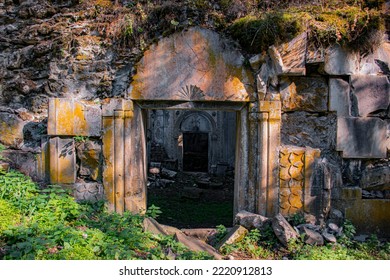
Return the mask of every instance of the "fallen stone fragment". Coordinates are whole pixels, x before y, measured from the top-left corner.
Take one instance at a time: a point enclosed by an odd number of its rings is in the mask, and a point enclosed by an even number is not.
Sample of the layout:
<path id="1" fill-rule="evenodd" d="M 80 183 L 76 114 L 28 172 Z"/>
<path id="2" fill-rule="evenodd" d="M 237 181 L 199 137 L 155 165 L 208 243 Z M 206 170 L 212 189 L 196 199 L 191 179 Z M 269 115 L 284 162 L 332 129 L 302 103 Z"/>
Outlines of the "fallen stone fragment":
<path id="1" fill-rule="evenodd" d="M 223 259 L 223 256 L 217 252 L 214 248 L 203 241 L 199 240 L 199 239 L 188 236 L 187 236 L 183 233 L 177 232 L 175 235 L 175 239 L 176 241 L 181 243 L 185 246 L 192 251 L 199 252 L 205 252 L 211 255 L 216 259 L 219 260 Z"/>
<path id="2" fill-rule="evenodd" d="M 305 213 L 304 215 L 304 219 L 307 224 L 310 224 L 315 225 L 317 221 L 316 217 L 314 215 Z"/>
<path id="3" fill-rule="evenodd" d="M 216 245 L 216 249 L 220 250 L 220 249 L 226 245 L 231 244 L 233 244 L 240 241 L 245 237 L 248 232 L 248 230 L 244 227 L 239 225 L 235 225 L 222 240 Z"/>
<path id="4" fill-rule="evenodd" d="M 152 218 L 145 218 L 143 222 L 143 228 L 145 232 L 147 231 L 152 233 L 154 234 L 169 235 L 165 228 L 154 219 Z"/>
<path id="5" fill-rule="evenodd" d="M 178 229 L 178 228 L 166 225 L 160 224 L 168 235 L 173 235 L 177 233 L 177 232 L 181 232 L 182 231 Z"/>
<path id="6" fill-rule="evenodd" d="M 322 234 L 323 237 L 327 242 L 332 243 L 336 243 L 337 241 L 336 237 L 332 234 L 327 232 L 328 231 L 324 231 Z"/>
<path id="7" fill-rule="evenodd" d="M 256 214 L 243 210 L 242 209 L 235 217 L 234 223 L 242 226 L 249 230 L 254 228 L 261 229 L 269 220 L 268 218 L 260 215 Z"/>
<path id="8" fill-rule="evenodd" d="M 162 176 L 167 178 L 170 179 L 174 179 L 176 177 L 177 173 L 177 172 L 164 168 L 161 169 L 161 174 Z"/>
<path id="9" fill-rule="evenodd" d="M 274 232 L 276 236 L 283 245 L 287 247 L 289 240 L 298 238 L 298 234 L 287 221 L 281 214 L 277 214 L 272 220 L 272 227 Z"/>
<path id="10" fill-rule="evenodd" d="M 340 229 L 337 225 L 333 223 L 329 223 L 328 226 L 328 228 L 330 233 L 339 233 Z"/>
<path id="11" fill-rule="evenodd" d="M 217 230 L 213 228 L 196 228 L 194 229 L 181 229 L 182 232 L 188 236 L 190 236 L 201 240 L 207 242 L 207 241 L 209 238 L 211 236 L 217 233 Z"/>
<path id="12" fill-rule="evenodd" d="M 303 227 L 304 232 L 305 234 L 304 238 L 304 242 L 309 245 L 314 245 L 321 246 L 324 244 L 324 240 L 321 234 L 313 230 Z"/>

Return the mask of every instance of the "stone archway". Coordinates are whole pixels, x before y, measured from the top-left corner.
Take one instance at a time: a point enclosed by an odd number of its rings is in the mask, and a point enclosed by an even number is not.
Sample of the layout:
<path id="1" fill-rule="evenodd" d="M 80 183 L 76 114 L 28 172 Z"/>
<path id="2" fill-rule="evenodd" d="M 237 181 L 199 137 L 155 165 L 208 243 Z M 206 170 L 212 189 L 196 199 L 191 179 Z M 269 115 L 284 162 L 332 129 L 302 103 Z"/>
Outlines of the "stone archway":
<path id="1" fill-rule="evenodd" d="M 126 98 L 112 98 L 104 101 L 100 104 L 85 103 L 68 99 L 51 99 L 49 106 L 48 148 L 51 183 L 70 184 L 76 183 L 76 166 L 75 153 L 66 151 L 74 149 L 74 136 L 88 136 L 101 137 L 102 145 L 102 182 L 109 209 L 121 213 L 126 210 L 137 213 L 146 209 L 147 186 L 147 171 L 145 114 L 148 109 L 188 110 L 190 113 L 211 110 L 231 111 L 236 113 L 236 144 L 234 198 L 234 214 L 241 210 L 245 210 L 271 216 L 279 212 L 279 160 L 281 105 L 280 101 L 270 101 L 258 100 L 251 72 L 245 67 L 244 58 L 231 42 L 212 31 L 200 28 L 193 28 L 163 39 L 145 51 L 144 56 L 136 66 L 137 72 L 128 90 Z"/>

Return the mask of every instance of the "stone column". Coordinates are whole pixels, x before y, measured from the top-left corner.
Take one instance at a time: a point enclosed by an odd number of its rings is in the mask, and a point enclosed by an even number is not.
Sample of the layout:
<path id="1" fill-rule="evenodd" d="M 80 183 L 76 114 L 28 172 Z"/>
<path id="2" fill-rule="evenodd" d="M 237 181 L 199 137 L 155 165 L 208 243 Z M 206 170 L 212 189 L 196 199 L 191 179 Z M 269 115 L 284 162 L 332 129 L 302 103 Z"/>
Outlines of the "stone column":
<path id="1" fill-rule="evenodd" d="M 141 148 L 137 147 L 138 139 L 143 139 L 142 144 L 145 145 L 143 122 L 139 120 L 139 115 L 133 112 L 133 104 L 131 100 L 117 99 L 111 99 L 103 106 L 103 183 L 109 210 L 121 213 L 127 210 L 137 213 L 146 208 L 145 197 L 146 179 L 146 175 L 142 167 L 142 171 L 138 172 L 139 167 L 139 163 L 138 159 L 142 158 L 142 166 L 146 161 L 145 157 L 146 151 L 146 147 Z M 133 179 L 140 173 L 145 174 L 141 183 Z M 135 193 L 142 195 L 140 200 L 139 195 L 134 196 Z M 140 204 L 139 200 L 143 201 Z"/>
<path id="2" fill-rule="evenodd" d="M 281 115 L 281 101 L 259 101 L 259 148 L 259 154 L 258 175 L 259 177 L 257 191 L 257 212 L 266 216 L 273 216 L 279 212 L 278 207 L 279 185 L 279 155 L 280 137 Z"/>

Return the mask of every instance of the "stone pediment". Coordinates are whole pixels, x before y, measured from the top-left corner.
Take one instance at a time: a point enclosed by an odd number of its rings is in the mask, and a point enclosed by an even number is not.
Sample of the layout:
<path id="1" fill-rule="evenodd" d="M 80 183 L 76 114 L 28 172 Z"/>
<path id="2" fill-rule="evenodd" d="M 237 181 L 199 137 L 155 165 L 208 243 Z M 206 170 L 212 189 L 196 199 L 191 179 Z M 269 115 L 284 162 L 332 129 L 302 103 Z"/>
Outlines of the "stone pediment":
<path id="1" fill-rule="evenodd" d="M 238 50 L 234 49 L 233 44 L 213 31 L 200 28 L 192 28 L 187 31 L 182 32 L 163 39 L 149 48 L 136 66 L 137 72 L 129 89 L 128 96 L 134 100 L 158 100 L 191 101 L 236 101 L 240 102 L 253 100 L 253 79 L 249 70 L 244 67 L 244 58 Z"/>

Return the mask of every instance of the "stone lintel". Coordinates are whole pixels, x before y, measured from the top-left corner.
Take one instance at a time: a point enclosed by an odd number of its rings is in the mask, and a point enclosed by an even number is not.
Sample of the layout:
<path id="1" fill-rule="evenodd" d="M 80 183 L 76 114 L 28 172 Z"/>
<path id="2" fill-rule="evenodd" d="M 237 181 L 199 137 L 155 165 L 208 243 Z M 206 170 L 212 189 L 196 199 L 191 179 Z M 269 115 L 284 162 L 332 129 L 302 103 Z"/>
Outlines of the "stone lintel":
<path id="1" fill-rule="evenodd" d="M 90 102 L 83 101 L 83 102 L 72 99 L 64 98 L 51 98 L 49 101 L 48 126 L 48 135 L 55 136 L 100 136 L 101 132 L 101 112 L 100 105 Z"/>

